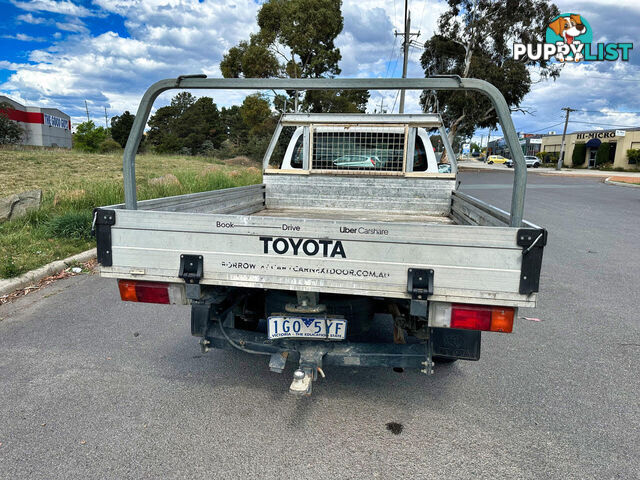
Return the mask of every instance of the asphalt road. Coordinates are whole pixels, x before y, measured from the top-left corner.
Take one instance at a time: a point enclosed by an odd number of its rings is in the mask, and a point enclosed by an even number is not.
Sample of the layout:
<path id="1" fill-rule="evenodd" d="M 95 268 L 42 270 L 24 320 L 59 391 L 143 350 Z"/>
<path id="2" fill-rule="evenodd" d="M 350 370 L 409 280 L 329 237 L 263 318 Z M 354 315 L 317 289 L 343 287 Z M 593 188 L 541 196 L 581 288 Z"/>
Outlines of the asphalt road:
<path id="1" fill-rule="evenodd" d="M 549 229 L 538 309 L 520 311 L 520 316 L 537 317 L 541 322 L 518 319 L 514 334 L 484 334 L 481 361 L 439 366 L 433 378 L 409 371 L 399 374 L 387 369 L 327 368 L 327 378 L 316 383 L 312 397 L 299 399 L 287 394 L 291 369 L 281 375 L 270 373 L 264 357 L 217 351 L 202 356 L 196 340 L 189 335 L 189 307 L 132 304 L 119 301 L 114 282 L 91 275 L 68 279 L 0 308 L 0 478 L 320 478 L 585 479 L 640 479 L 640 319 L 638 298 L 640 283 L 640 189 L 609 186 L 594 180 L 530 175 L 525 218 Z M 512 173 L 462 173 L 462 190 L 508 209 Z M 384 425 L 397 421 L 405 428 L 395 436 Z"/>

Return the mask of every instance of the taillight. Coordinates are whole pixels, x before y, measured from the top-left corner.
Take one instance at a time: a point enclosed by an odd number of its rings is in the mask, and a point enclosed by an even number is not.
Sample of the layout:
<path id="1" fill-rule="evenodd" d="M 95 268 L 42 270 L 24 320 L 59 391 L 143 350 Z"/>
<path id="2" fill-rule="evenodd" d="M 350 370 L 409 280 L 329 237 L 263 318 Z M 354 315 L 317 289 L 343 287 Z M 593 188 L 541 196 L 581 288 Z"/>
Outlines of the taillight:
<path id="1" fill-rule="evenodd" d="M 370 157 L 369 159 L 371 162 L 374 167 L 376 165 L 375 162 L 375 161 L 373 157 Z"/>
<path id="2" fill-rule="evenodd" d="M 488 309 L 464 305 L 452 305 L 450 328 L 455 328 L 477 330 L 489 330 L 491 325 L 491 311 Z"/>
<path id="3" fill-rule="evenodd" d="M 125 301 L 148 303 L 170 304 L 169 288 L 169 284 L 163 283 L 140 281 L 124 280 L 120 279 L 118 283 L 121 299 Z"/>
<path id="4" fill-rule="evenodd" d="M 512 307 L 506 307 L 482 305 L 458 304 L 452 304 L 441 302 L 433 302 L 430 307 L 429 326 L 436 327 L 490 331 L 510 333 L 513 329 L 513 324 L 516 309 Z"/>

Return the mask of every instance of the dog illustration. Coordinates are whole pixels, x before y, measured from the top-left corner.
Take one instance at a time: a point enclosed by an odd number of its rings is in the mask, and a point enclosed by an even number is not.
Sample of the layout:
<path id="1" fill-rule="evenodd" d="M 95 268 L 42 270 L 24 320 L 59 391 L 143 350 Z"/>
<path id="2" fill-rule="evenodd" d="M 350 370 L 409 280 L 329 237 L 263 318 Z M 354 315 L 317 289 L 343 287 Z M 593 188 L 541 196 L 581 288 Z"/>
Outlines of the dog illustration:
<path id="1" fill-rule="evenodd" d="M 580 15 L 574 14 L 568 15 L 570 16 L 559 17 L 548 25 L 558 36 L 562 37 L 566 45 L 578 45 L 582 43 L 574 38 L 587 32 L 587 28 L 582 22 Z M 572 60 L 577 62 L 583 59 L 584 57 L 581 52 L 574 55 L 567 55 L 566 57 L 561 53 L 557 53 L 556 58 L 562 62 Z M 562 42 L 557 42 L 557 45 L 561 46 Z"/>

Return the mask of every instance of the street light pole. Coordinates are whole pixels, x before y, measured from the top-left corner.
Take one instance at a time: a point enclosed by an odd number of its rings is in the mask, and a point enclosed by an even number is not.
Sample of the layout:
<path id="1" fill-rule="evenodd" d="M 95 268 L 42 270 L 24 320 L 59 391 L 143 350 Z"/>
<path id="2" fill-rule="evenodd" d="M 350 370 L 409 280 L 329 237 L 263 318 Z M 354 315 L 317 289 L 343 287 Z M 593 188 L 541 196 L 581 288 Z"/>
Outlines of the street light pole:
<path id="1" fill-rule="evenodd" d="M 563 161 L 565 146 L 565 142 L 566 134 L 569 118 L 570 112 L 577 111 L 569 107 L 562 108 L 566 113 L 565 121 L 564 126 L 561 144 L 561 149 L 557 165 L 556 170 L 561 170 L 563 165 Z"/>

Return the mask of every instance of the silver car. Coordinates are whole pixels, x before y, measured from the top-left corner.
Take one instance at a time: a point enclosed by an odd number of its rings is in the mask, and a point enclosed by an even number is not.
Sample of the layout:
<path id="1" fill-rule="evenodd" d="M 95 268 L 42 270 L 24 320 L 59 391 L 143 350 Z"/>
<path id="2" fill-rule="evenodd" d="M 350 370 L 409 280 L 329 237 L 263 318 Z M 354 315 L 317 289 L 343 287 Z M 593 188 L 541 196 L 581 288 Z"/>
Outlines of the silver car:
<path id="1" fill-rule="evenodd" d="M 540 159 L 535 156 L 524 156 L 527 168 L 531 167 L 536 168 L 540 167 L 541 163 Z M 509 158 L 505 164 L 507 167 L 512 168 L 513 166 L 513 160 Z"/>

